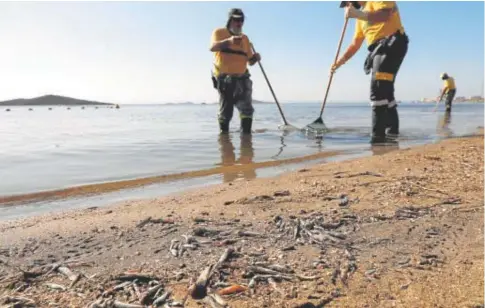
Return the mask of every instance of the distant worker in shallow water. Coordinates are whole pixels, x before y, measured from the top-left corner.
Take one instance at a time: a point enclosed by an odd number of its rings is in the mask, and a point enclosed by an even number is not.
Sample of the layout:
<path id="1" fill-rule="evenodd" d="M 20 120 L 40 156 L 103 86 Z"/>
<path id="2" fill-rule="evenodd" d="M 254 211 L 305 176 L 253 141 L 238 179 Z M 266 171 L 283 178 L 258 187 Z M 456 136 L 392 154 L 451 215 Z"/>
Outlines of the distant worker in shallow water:
<path id="1" fill-rule="evenodd" d="M 345 18 L 356 18 L 355 32 L 351 43 L 344 53 L 330 69 L 334 71 L 347 62 L 360 48 L 365 38 L 367 42 L 369 53 L 364 65 L 364 70 L 366 74 L 372 73 L 370 92 L 370 101 L 372 108 L 372 131 L 371 144 L 387 142 L 387 137 L 397 137 L 399 133 L 399 118 L 397 110 L 397 105 L 394 95 L 394 87 L 396 76 L 405 57 L 408 47 L 408 38 L 404 31 L 396 1 L 351 1 L 349 6 L 347 1 L 343 1 L 341 7 L 345 5 Z"/>
<path id="2" fill-rule="evenodd" d="M 213 87 L 219 92 L 219 105 L 218 120 L 221 133 L 227 133 L 229 130 L 229 125 L 233 116 L 234 106 L 236 106 L 239 112 L 241 121 L 241 128 L 244 133 L 251 133 L 252 124 L 254 109 L 252 103 L 252 82 L 247 68 L 247 64 L 252 66 L 261 59 L 259 53 L 254 53 L 247 36 L 242 33 L 242 28 L 245 18 L 243 11 L 236 8 L 230 10 L 226 27 L 214 29 L 212 35 L 210 51 L 214 53 L 214 66 L 212 72 Z"/>
<path id="3" fill-rule="evenodd" d="M 441 92 L 441 94 L 437 101 L 440 102 L 443 98 L 443 96 L 446 96 L 445 99 L 446 112 L 451 112 L 452 107 L 452 103 L 456 94 L 456 87 L 454 78 L 450 76 L 446 73 L 442 73 L 440 77 L 444 82 L 444 86 Z"/>

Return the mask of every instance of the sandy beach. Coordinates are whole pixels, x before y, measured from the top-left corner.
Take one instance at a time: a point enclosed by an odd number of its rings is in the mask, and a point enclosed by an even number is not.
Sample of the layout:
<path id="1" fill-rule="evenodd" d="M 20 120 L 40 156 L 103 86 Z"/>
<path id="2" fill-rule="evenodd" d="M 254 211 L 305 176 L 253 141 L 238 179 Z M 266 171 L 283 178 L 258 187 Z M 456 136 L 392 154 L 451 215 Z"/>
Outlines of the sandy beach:
<path id="1" fill-rule="evenodd" d="M 125 202 L 107 207 L 85 209 L 0 223 L 0 303 L 8 307 L 155 307 L 154 301 L 170 307 L 222 307 L 221 301 L 232 307 L 484 307 L 483 265 L 484 144 L 482 136 L 449 139 L 442 142 L 346 161 L 317 165 L 271 178 L 231 182 L 150 200 Z M 210 280 L 201 289 L 193 287 L 201 273 L 210 266 Z M 24 306 L 11 304 L 22 302 Z"/>

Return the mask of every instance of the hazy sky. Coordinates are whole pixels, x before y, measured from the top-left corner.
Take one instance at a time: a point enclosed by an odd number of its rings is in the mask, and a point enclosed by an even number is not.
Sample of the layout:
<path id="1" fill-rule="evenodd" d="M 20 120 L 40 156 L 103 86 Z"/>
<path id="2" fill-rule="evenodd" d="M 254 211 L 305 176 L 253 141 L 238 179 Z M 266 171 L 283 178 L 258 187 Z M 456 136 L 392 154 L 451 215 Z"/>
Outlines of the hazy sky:
<path id="1" fill-rule="evenodd" d="M 0 100 L 54 94 L 118 103 L 152 103 L 194 101 L 215 102 L 217 96 L 210 79 L 213 55 L 208 51 L 212 29 L 225 25 L 228 10 L 232 7 L 241 7 L 246 15 L 245 32 L 262 56 L 262 62 L 280 101 L 322 101 L 327 83 L 329 67 L 333 61 L 343 22 L 343 11 L 337 7 L 339 2 L 326 2 L 51 2 L 0 2 Z M 396 99 L 409 100 L 436 96 L 442 83 L 438 76 L 445 71 L 456 79 L 459 95 L 483 95 L 484 55 L 484 2 L 408 2 L 398 2 L 405 29 L 410 37 L 409 51 L 397 79 Z M 368 101 L 369 78 L 362 69 L 366 53 L 364 44 L 358 54 L 336 73 L 329 96 L 329 101 Z M 271 94 L 257 65 L 251 68 L 254 84 L 254 99 L 273 101 Z M 349 24 L 343 48 L 350 42 L 354 29 L 353 19 Z"/>

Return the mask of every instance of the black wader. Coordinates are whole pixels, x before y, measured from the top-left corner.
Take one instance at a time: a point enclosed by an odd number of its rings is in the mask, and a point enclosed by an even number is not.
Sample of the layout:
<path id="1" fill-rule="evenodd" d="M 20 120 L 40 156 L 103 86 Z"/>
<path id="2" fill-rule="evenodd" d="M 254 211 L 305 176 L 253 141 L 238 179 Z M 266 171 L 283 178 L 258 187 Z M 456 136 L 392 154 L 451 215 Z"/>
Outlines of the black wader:
<path id="1" fill-rule="evenodd" d="M 233 115 L 234 107 L 235 105 L 240 114 L 241 124 L 241 129 L 243 133 L 250 134 L 252 126 L 252 119 L 254 111 L 252 104 L 252 82 L 249 73 L 247 73 L 241 76 L 234 76 L 222 74 L 217 77 L 213 77 L 214 87 L 218 90 L 219 96 L 219 106 L 218 119 L 221 133 L 227 133 L 229 130 L 229 125 Z"/>
<path id="2" fill-rule="evenodd" d="M 399 118 L 397 110 L 397 104 L 394 95 L 394 85 L 396 76 L 404 59 L 407 52 L 409 39 L 406 34 L 396 33 L 373 44 L 368 48 L 369 54 L 364 65 L 364 69 L 367 75 L 372 71 L 370 98 L 372 109 L 372 134 L 371 143 L 381 143 L 386 141 L 386 128 L 388 137 L 396 137 L 399 133 Z"/>
<path id="3" fill-rule="evenodd" d="M 452 103 L 456 94 L 456 89 L 451 89 L 453 90 L 448 90 L 448 91 L 445 95 L 445 100 L 446 112 L 451 112 L 452 107 Z"/>

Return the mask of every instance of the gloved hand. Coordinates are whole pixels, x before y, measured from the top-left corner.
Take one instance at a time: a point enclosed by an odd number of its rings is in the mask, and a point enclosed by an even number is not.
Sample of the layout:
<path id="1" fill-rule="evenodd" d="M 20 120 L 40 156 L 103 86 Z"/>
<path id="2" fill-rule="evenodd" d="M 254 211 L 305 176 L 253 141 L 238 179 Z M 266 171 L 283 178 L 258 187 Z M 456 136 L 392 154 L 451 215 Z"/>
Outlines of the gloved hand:
<path id="1" fill-rule="evenodd" d="M 364 12 L 355 8 L 351 5 L 344 8 L 344 15 L 346 19 L 351 18 L 355 18 L 365 20 L 367 20 L 367 14 Z"/>

